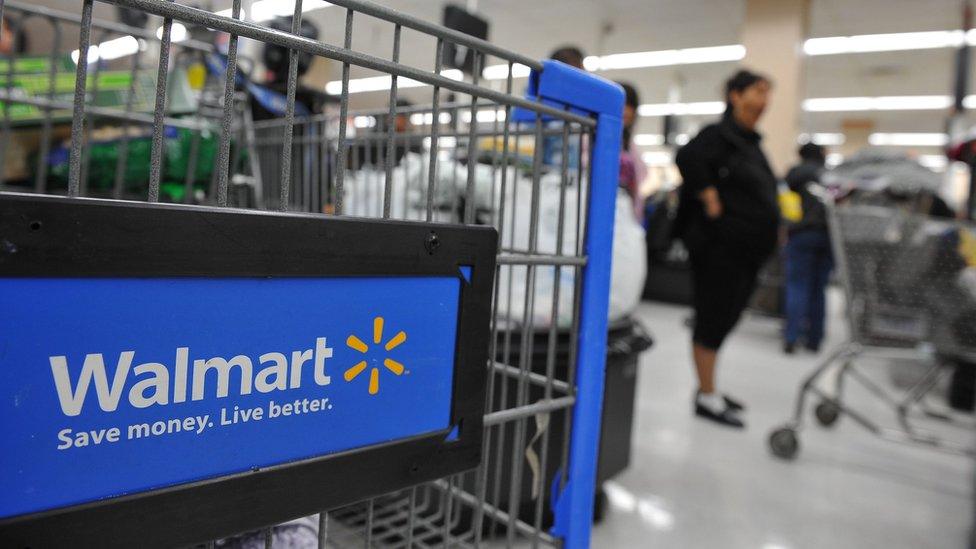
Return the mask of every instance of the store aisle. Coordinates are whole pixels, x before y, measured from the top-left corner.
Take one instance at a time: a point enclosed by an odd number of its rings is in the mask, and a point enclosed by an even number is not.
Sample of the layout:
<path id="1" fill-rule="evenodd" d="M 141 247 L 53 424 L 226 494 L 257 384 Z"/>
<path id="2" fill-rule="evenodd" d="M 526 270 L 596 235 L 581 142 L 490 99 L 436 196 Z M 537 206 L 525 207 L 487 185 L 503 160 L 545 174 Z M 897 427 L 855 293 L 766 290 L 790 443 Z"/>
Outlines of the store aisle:
<path id="1" fill-rule="evenodd" d="M 686 308 L 655 303 L 641 305 L 638 315 L 655 334 L 656 345 L 642 359 L 632 466 L 609 485 L 610 508 L 605 521 L 594 529 L 594 548 L 664 547 L 785 549 L 965 547 L 972 516 L 973 463 L 968 459 L 879 441 L 843 417 L 832 431 L 809 424 L 801 437 L 801 451 L 795 463 L 785 463 L 769 455 L 765 441 L 770 429 L 786 420 L 800 377 L 811 370 L 816 358 L 808 353 L 787 357 L 780 352 L 778 321 L 750 316 L 742 323 L 720 358 L 719 386 L 749 404 L 746 432 L 731 431 L 693 418 L 691 411 L 693 379 L 689 358 Z M 842 338 L 840 317 L 833 316 L 825 348 Z M 864 398 L 859 398 L 869 411 L 883 415 Z M 877 379 L 887 379 L 886 371 L 874 367 Z M 841 311 L 841 303 L 834 298 L 831 311 Z M 961 435 L 954 427 L 947 432 Z"/>

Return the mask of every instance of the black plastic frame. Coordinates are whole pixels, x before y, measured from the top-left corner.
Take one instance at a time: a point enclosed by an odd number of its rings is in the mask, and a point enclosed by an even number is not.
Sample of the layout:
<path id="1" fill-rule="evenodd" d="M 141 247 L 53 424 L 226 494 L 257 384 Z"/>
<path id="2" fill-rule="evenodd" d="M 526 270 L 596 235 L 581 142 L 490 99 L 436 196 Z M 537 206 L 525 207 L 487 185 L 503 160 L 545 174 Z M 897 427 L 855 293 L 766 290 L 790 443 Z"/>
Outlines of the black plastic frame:
<path id="1" fill-rule="evenodd" d="M 209 540 L 278 523 L 474 468 L 480 463 L 487 359 L 497 234 L 494 228 L 353 218 L 9 193 L 0 195 L 0 277 L 317 277 L 340 276 L 458 276 L 462 278 L 455 359 L 451 422 L 459 432 L 449 440 L 450 428 L 431 434 L 152 491 L 0 520 L 0 547 L 113 547 L 117 546 L 170 547 Z M 458 269 L 462 265 L 472 266 L 470 281 L 465 281 Z M 4 451 L 18 451 L 5 445 Z"/>

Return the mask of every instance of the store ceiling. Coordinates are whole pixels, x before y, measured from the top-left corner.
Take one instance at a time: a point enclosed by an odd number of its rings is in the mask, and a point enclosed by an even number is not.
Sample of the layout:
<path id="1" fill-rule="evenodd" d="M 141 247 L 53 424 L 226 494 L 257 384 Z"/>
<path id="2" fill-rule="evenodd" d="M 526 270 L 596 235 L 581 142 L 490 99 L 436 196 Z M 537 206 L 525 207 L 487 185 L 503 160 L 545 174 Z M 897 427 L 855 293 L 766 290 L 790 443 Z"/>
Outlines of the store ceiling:
<path id="1" fill-rule="evenodd" d="M 591 54 L 602 54 L 736 44 L 744 17 L 745 0 L 562 0 L 476 0 L 477 11 L 491 21 L 490 41 L 533 57 L 543 58 L 554 46 L 574 42 Z M 921 95 L 950 94 L 954 59 L 949 48 L 918 51 L 840 55 L 807 58 L 806 97 Z M 954 29 L 960 27 L 960 0 L 811 0 L 810 36 L 825 36 Z M 602 72 L 605 77 L 632 82 L 640 89 L 642 103 L 666 103 L 670 86 L 680 81 L 682 101 L 708 101 L 718 99 L 721 80 L 737 66 L 734 62 Z M 944 126 L 944 111 L 902 111 L 861 113 L 804 113 L 803 124 L 809 132 L 838 132 L 841 120 L 852 116 L 875 119 L 879 131 L 940 131 Z M 360 16 L 355 23 L 354 49 L 389 58 L 392 47 L 391 24 Z M 306 16 L 320 27 L 323 41 L 341 45 L 345 10 L 334 6 L 310 12 Z M 403 61 L 421 68 L 432 68 L 434 40 L 404 31 Z M 439 21 L 444 2 L 437 0 L 388 0 L 381 3 L 426 20 Z M 385 93 L 377 92 L 355 95 L 354 104 L 361 106 L 377 106 L 385 103 Z M 78 0 L 37 0 L 33 3 L 78 12 Z M 659 132 L 660 119 L 646 118 L 641 132 Z M 113 7 L 97 3 L 96 16 L 114 19 Z M 429 95 L 428 90 L 417 89 L 403 92 L 419 102 Z M 321 71 L 325 78 L 338 78 L 340 68 L 335 63 Z M 228 8 L 230 0 L 212 0 L 215 9 Z M 211 0 L 177 0 L 182 3 L 200 4 Z M 369 71 L 356 71 L 353 76 L 370 76 Z"/>

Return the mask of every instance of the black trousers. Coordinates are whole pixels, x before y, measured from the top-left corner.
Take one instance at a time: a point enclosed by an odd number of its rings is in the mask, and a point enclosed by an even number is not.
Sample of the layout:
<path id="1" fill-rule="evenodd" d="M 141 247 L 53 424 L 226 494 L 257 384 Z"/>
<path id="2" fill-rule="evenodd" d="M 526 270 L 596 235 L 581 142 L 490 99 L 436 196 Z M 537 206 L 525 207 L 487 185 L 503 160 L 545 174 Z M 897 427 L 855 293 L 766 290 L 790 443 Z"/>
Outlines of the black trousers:
<path id="1" fill-rule="evenodd" d="M 763 255 L 712 240 L 695 247 L 690 254 L 692 273 L 694 318 L 693 343 L 717 351 L 738 322 L 756 287 L 758 273 L 763 263 Z"/>

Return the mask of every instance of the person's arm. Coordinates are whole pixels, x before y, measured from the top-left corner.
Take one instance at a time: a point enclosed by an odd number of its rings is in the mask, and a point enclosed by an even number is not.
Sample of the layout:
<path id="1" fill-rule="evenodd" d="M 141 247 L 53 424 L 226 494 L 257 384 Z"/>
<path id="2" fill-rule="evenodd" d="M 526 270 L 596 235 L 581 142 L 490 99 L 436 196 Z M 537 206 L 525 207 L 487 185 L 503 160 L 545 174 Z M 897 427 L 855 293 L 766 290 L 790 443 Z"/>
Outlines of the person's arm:
<path id="1" fill-rule="evenodd" d="M 706 135 L 701 134 L 679 150 L 676 159 L 676 163 L 682 176 L 683 184 L 689 187 L 687 196 L 695 196 L 701 201 L 706 215 L 714 220 L 722 215 L 722 205 L 716 185 L 718 181 L 717 175 L 712 168 L 708 159 L 710 154 L 718 147 L 718 143 L 710 143 Z"/>
<path id="2" fill-rule="evenodd" d="M 716 219 L 722 215 L 722 204 L 717 189 L 714 185 L 710 185 L 701 191 L 698 195 L 699 200 L 703 203 L 705 213 L 709 218 Z"/>

